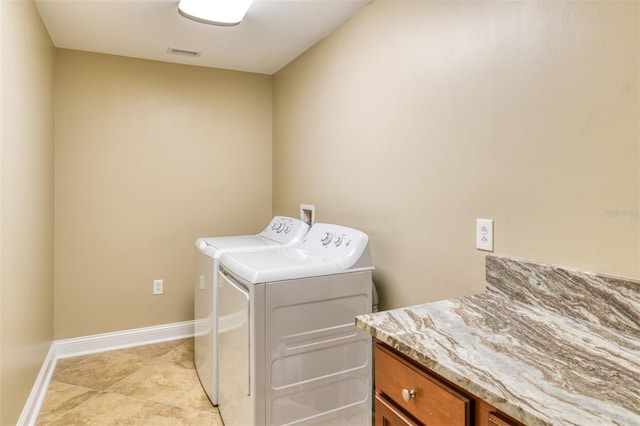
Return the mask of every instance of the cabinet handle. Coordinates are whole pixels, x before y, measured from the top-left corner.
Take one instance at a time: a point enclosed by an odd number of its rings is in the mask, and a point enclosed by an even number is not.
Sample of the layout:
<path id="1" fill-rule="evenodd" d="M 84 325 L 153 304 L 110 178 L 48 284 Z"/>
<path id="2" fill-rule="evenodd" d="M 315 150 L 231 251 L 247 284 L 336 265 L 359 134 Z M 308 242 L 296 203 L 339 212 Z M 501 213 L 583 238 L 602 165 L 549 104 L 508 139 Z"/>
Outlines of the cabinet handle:
<path id="1" fill-rule="evenodd" d="M 415 390 L 402 389 L 402 396 L 404 400 L 404 401 L 409 402 L 411 401 L 411 399 L 416 397 L 416 393 Z"/>

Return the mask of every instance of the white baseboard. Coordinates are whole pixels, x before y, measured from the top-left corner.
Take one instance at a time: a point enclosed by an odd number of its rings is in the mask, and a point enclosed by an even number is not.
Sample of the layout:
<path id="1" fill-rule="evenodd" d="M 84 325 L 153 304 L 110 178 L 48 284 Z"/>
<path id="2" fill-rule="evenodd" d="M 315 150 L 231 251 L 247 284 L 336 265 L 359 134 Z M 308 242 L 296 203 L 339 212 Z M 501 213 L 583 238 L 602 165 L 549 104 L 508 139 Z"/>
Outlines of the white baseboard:
<path id="1" fill-rule="evenodd" d="M 188 321 L 184 322 L 129 330 L 54 341 L 56 359 L 66 358 L 102 352 L 130 347 L 157 343 L 191 337 L 194 335 L 194 321 Z"/>
<path id="2" fill-rule="evenodd" d="M 122 331 L 54 341 L 51 345 L 17 424 L 21 426 L 33 426 L 36 421 L 54 371 L 58 359 L 74 357 L 119 349 L 193 337 L 194 333 L 194 321 L 183 322 Z"/>
<path id="3" fill-rule="evenodd" d="M 17 425 L 21 426 L 34 425 L 36 421 L 43 402 L 52 376 L 56 365 L 55 351 L 54 344 L 52 343 L 38 375 L 19 419 L 18 420 Z"/>

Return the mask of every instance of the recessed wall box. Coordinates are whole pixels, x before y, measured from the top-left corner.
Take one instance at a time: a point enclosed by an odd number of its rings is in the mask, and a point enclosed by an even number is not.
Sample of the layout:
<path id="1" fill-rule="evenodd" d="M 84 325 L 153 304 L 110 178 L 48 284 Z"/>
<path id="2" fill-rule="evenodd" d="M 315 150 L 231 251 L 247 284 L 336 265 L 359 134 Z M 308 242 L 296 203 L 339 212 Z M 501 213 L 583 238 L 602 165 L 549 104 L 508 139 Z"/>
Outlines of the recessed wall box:
<path id="1" fill-rule="evenodd" d="M 312 226 L 315 222 L 315 205 L 305 204 L 300 204 L 300 220 L 304 221 L 306 223 L 310 226 Z"/>

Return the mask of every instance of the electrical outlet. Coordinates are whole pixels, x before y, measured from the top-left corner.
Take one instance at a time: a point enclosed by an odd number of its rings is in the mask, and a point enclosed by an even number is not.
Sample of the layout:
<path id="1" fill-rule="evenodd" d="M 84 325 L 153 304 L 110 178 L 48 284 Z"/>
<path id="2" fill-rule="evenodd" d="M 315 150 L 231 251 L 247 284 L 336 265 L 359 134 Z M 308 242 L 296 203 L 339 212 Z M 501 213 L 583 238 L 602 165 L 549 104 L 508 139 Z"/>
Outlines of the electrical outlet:
<path id="1" fill-rule="evenodd" d="M 153 295 L 159 295 L 163 294 L 163 280 L 159 279 L 160 280 L 153 280 Z"/>
<path id="2" fill-rule="evenodd" d="M 480 250 L 489 251 L 493 251 L 493 220 L 487 219 L 477 219 L 476 226 L 476 248 Z"/>

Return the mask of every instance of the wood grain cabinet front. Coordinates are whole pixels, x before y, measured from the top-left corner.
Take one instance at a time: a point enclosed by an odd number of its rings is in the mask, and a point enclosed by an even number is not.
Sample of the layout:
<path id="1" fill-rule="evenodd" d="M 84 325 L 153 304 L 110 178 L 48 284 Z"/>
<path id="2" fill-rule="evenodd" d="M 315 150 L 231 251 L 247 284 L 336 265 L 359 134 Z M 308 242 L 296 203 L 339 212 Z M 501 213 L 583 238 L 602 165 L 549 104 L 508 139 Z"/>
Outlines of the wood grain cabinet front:
<path id="1" fill-rule="evenodd" d="M 376 387 L 375 426 L 414 426 L 418 425 L 437 426 L 525 426 L 511 419 L 484 401 L 471 395 L 467 395 L 464 391 L 447 382 L 425 367 L 420 365 L 381 342 L 376 342 L 375 351 L 375 381 Z"/>
<path id="2" fill-rule="evenodd" d="M 399 410 L 389 401 L 384 397 L 380 395 L 376 395 L 375 404 L 375 426 L 420 426 L 419 424 Z"/>
<path id="3" fill-rule="evenodd" d="M 375 358 L 376 366 L 375 375 L 377 396 L 381 399 L 389 401 L 396 406 L 423 424 L 431 426 L 470 426 L 471 410 L 471 400 L 408 362 L 402 359 L 378 343 L 376 347 Z"/>
<path id="4" fill-rule="evenodd" d="M 491 426 L 518 426 L 519 424 L 507 420 L 503 418 L 502 418 L 500 414 L 495 412 L 490 412 L 488 415 L 488 425 Z"/>

